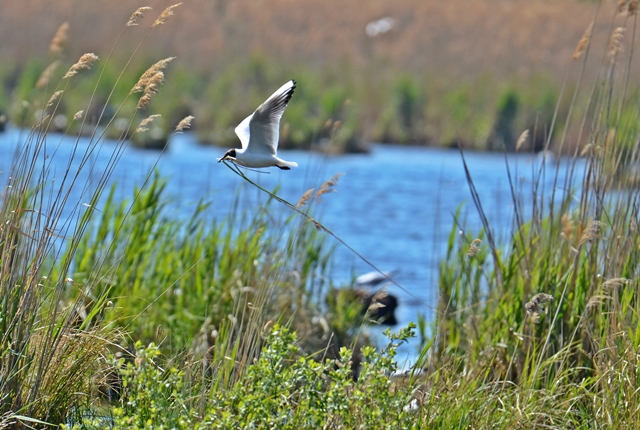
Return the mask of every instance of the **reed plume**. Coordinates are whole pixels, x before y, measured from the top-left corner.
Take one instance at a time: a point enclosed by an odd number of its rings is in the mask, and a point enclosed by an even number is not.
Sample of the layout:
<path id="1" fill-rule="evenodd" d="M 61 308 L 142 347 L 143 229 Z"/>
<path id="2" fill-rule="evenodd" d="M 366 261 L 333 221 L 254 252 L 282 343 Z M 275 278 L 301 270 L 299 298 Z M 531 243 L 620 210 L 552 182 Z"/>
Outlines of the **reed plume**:
<path id="1" fill-rule="evenodd" d="M 314 190 L 314 188 L 311 188 L 305 192 L 300 198 L 296 205 L 297 209 L 305 205 L 311 197 Z"/>
<path id="2" fill-rule="evenodd" d="M 54 54 L 58 54 L 62 52 L 63 46 L 66 41 L 68 37 L 67 33 L 68 33 L 69 26 L 68 22 L 64 22 L 57 30 L 55 34 L 50 43 L 49 52 Z"/>
<path id="3" fill-rule="evenodd" d="M 144 12 L 148 11 L 153 9 L 150 7 L 140 7 L 132 14 L 129 20 L 126 25 L 127 26 L 136 26 L 138 25 L 137 21 L 139 18 L 143 18 Z"/>
<path id="4" fill-rule="evenodd" d="M 594 22 L 591 23 L 584 32 L 575 49 L 572 58 L 574 60 L 580 58 L 589 45 L 591 38 L 594 25 Z"/>
<path id="5" fill-rule="evenodd" d="M 86 53 L 81 56 L 78 62 L 71 66 L 67 73 L 63 76 L 63 80 L 69 78 L 77 74 L 80 70 L 90 69 L 93 63 L 99 59 L 95 54 L 91 53 Z"/>
<path id="6" fill-rule="evenodd" d="M 616 12 L 619 14 L 625 14 L 628 16 L 634 16 L 637 12 L 639 0 L 619 0 L 616 7 Z"/>
<path id="7" fill-rule="evenodd" d="M 613 278 L 606 281 L 602 284 L 601 283 L 601 288 L 605 289 L 616 288 L 621 286 L 629 282 L 629 279 L 625 278 L 621 277 L 623 278 Z"/>
<path id="8" fill-rule="evenodd" d="M 579 244 L 582 245 L 591 242 L 597 238 L 599 234 L 601 226 L 601 221 L 592 221 L 584 231 Z"/>
<path id="9" fill-rule="evenodd" d="M 48 101 L 46 106 L 48 107 L 52 105 L 63 93 L 65 91 L 61 90 L 55 91 Z"/>
<path id="10" fill-rule="evenodd" d="M 336 191 L 334 188 L 337 184 L 340 178 L 345 173 L 338 173 L 333 176 L 327 181 L 321 185 L 320 189 L 316 192 L 314 197 L 317 198 L 321 197 L 322 195 Z"/>
<path id="11" fill-rule="evenodd" d="M 130 93 L 135 93 L 144 91 L 146 87 L 157 73 L 166 68 L 168 64 L 177 57 L 169 57 L 155 63 L 144 72 L 139 79 L 132 89 Z"/>
<path id="12" fill-rule="evenodd" d="M 533 297 L 530 301 L 525 304 L 525 309 L 527 314 L 531 316 L 533 322 L 538 322 L 540 317 L 545 311 L 544 304 L 553 300 L 553 296 L 545 293 L 539 293 Z"/>
<path id="13" fill-rule="evenodd" d="M 481 244 L 481 240 L 476 238 L 472 241 L 470 246 L 466 253 L 466 256 L 470 258 L 474 257 L 480 250 L 479 244 L 480 245 Z"/>
<path id="14" fill-rule="evenodd" d="M 624 36 L 625 31 L 625 27 L 617 27 L 612 33 L 609 40 L 609 44 L 608 49 L 607 56 L 611 65 L 615 62 L 615 59 L 620 52 L 622 52 L 622 40 Z"/>
<path id="15" fill-rule="evenodd" d="M 367 312 L 368 314 L 378 309 L 387 307 L 386 306 L 386 305 L 380 302 L 385 298 L 388 297 L 388 291 L 387 293 L 386 288 L 382 288 L 382 289 L 375 293 L 373 297 L 371 298 L 371 302 L 368 308 L 367 307 Z"/>
<path id="16" fill-rule="evenodd" d="M 142 120 L 139 125 L 135 131 L 135 133 L 138 133 L 148 131 L 148 125 L 154 121 L 157 118 L 162 116 L 159 114 L 154 114 Z"/>
<path id="17" fill-rule="evenodd" d="M 616 13 L 620 14 L 625 12 L 627 8 L 627 4 L 629 0 L 618 0 L 616 7 Z"/>
<path id="18" fill-rule="evenodd" d="M 174 133 L 182 133 L 183 130 L 190 129 L 192 120 L 196 117 L 189 115 L 180 121 L 176 127 Z"/>
<path id="19" fill-rule="evenodd" d="M 60 60 L 55 60 L 45 68 L 45 69 L 41 74 L 35 85 L 36 89 L 40 89 L 44 88 L 48 86 L 51 80 L 51 78 L 57 68 L 60 64 Z"/>
<path id="20" fill-rule="evenodd" d="M 591 153 L 591 151 L 594 147 L 594 143 L 590 143 L 586 145 L 585 146 L 580 153 L 580 156 L 585 156 Z"/>
<path id="21" fill-rule="evenodd" d="M 151 100 L 154 95 L 159 91 L 159 87 L 164 81 L 164 72 L 159 71 L 150 78 L 145 85 L 143 95 L 138 102 L 137 109 L 143 109 L 147 107 Z"/>
<path id="22" fill-rule="evenodd" d="M 165 23 L 167 19 L 174 15 L 173 9 L 174 9 L 182 4 L 183 3 L 179 3 L 173 5 L 166 8 L 151 26 L 152 28 Z"/>
<path id="23" fill-rule="evenodd" d="M 529 130 L 527 129 L 528 130 L 524 130 L 519 137 L 516 144 L 516 152 L 518 152 L 521 147 L 528 141 L 529 135 Z"/>
<path id="24" fill-rule="evenodd" d="M 74 121 L 82 118 L 83 114 L 84 114 L 84 110 L 80 110 L 74 114 L 73 119 Z"/>

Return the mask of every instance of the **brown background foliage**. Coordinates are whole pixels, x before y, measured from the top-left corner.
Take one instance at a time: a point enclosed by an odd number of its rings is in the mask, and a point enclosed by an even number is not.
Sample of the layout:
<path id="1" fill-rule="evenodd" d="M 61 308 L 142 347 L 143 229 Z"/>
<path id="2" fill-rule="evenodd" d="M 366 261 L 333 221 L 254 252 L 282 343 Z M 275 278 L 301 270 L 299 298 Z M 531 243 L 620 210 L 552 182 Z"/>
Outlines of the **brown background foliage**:
<path id="1" fill-rule="evenodd" d="M 145 49 L 156 49 L 158 54 L 170 53 L 198 70 L 214 70 L 222 63 L 244 57 L 253 52 L 261 52 L 281 61 L 294 64 L 302 62 L 320 67 L 329 62 L 348 62 L 356 67 L 370 65 L 374 58 L 378 63 L 413 71 L 426 70 L 466 77 L 486 70 L 503 76 L 547 69 L 557 75 L 565 70 L 577 42 L 597 11 L 598 3 L 570 0 L 310 0 L 186 0 L 172 19 L 170 30 L 154 31 L 153 38 Z M 149 0 L 136 3 L 126 0 L 22 0 L 0 2 L 0 58 L 21 62 L 33 57 L 46 55 L 50 39 L 63 21 L 70 23 L 67 55 L 73 58 L 84 52 L 107 53 L 120 28 L 138 6 L 154 7 L 133 31 L 143 32 L 164 8 L 176 1 Z M 364 32 L 366 23 L 389 15 L 396 21 L 393 31 L 370 39 Z M 596 26 L 594 38 L 606 41 L 615 4 L 608 1 L 600 10 L 602 24 Z"/>

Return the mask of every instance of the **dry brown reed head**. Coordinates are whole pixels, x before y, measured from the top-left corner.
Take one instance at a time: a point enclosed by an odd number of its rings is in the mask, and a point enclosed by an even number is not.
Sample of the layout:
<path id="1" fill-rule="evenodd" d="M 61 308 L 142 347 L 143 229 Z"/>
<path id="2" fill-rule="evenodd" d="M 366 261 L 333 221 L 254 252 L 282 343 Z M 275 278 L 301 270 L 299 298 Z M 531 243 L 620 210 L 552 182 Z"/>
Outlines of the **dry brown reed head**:
<path id="1" fill-rule="evenodd" d="M 81 119 L 84 113 L 84 110 L 79 110 L 81 111 L 76 112 L 73 117 L 73 120 L 76 120 Z"/>
<path id="2" fill-rule="evenodd" d="M 317 230 L 320 231 L 326 231 L 326 228 L 320 223 L 316 220 L 312 218 L 309 218 L 308 222 L 312 222 Z"/>
<path id="3" fill-rule="evenodd" d="M 45 68 L 45 69 L 41 74 L 38 80 L 35 85 L 36 89 L 41 89 L 47 87 L 49 84 L 52 76 L 57 68 L 60 64 L 60 60 L 55 60 Z"/>
<path id="4" fill-rule="evenodd" d="M 155 74 L 148 80 L 144 89 L 143 95 L 138 102 L 137 109 L 142 109 L 146 108 L 149 104 L 153 96 L 159 91 L 159 87 L 164 81 L 164 73 L 160 71 Z"/>
<path id="5" fill-rule="evenodd" d="M 158 72 L 165 69 L 169 63 L 177 57 L 169 57 L 159 61 L 154 64 L 148 69 L 142 75 L 132 89 L 130 93 L 134 93 L 143 92 L 150 82 Z"/>
<path id="6" fill-rule="evenodd" d="M 159 114 L 154 114 L 142 120 L 139 125 L 135 131 L 135 133 L 138 133 L 148 131 L 148 127 L 147 126 L 151 123 L 157 118 L 161 117 L 161 115 Z"/>
<path id="7" fill-rule="evenodd" d="M 371 302 L 368 308 L 367 309 L 367 313 L 370 313 L 378 309 L 386 307 L 386 305 L 380 302 L 382 300 L 388 296 L 388 294 L 386 290 L 386 288 L 382 288 L 382 289 L 375 293 L 371 300 Z"/>
<path id="8" fill-rule="evenodd" d="M 59 54 L 62 50 L 63 46 L 66 41 L 68 37 L 68 32 L 69 26 L 68 22 L 64 22 L 57 30 L 55 34 L 50 43 L 49 52 L 55 54 Z"/>
<path id="9" fill-rule="evenodd" d="M 189 115 L 180 121 L 176 127 L 174 133 L 182 133 L 183 130 L 188 129 L 192 126 L 191 125 L 192 120 L 196 117 Z"/>
<path id="10" fill-rule="evenodd" d="M 67 73 L 63 77 L 63 79 L 67 79 L 75 75 L 80 71 L 86 69 L 90 69 L 93 63 L 99 59 L 95 54 L 91 53 L 87 53 L 82 55 L 78 62 L 71 66 Z"/>
<path id="11" fill-rule="evenodd" d="M 584 156 L 589 155 L 592 153 L 592 148 L 593 150 L 594 144 L 592 143 L 590 143 L 586 145 L 585 146 L 581 152 L 580 151 L 580 156 Z"/>
<path id="12" fill-rule="evenodd" d="M 594 22 L 591 23 L 587 28 L 583 34 L 576 47 L 573 54 L 572 59 L 573 60 L 580 58 L 589 45 L 594 25 Z"/>
<path id="13" fill-rule="evenodd" d="M 516 146 L 516 152 L 518 152 L 523 145 L 528 141 L 529 135 L 529 130 L 527 129 L 522 132 L 517 141 Z"/>
<path id="14" fill-rule="evenodd" d="M 466 253 L 466 256 L 470 258 L 474 257 L 480 250 L 479 244 L 480 245 L 481 244 L 481 240 L 476 238 L 472 241 L 470 246 Z"/>
<path id="15" fill-rule="evenodd" d="M 629 16 L 634 16 L 637 12 L 639 0 L 618 0 L 616 8 L 616 12 L 619 14 L 623 14 Z"/>
<path id="16" fill-rule="evenodd" d="M 570 242 L 573 240 L 574 230 L 575 232 L 575 226 L 573 221 L 567 212 L 561 216 L 562 236 Z"/>
<path id="17" fill-rule="evenodd" d="M 601 221 L 591 221 L 590 223 L 584 231 L 582 235 L 581 239 L 579 243 L 581 245 L 591 242 L 597 238 L 599 234 L 601 226 Z"/>
<path id="18" fill-rule="evenodd" d="M 625 28 L 621 27 L 617 27 L 612 33 L 609 40 L 609 45 L 607 55 L 609 61 L 612 66 L 617 56 L 622 50 L 622 40 L 624 36 Z"/>
<path id="19" fill-rule="evenodd" d="M 612 289 L 617 288 L 629 282 L 629 279 L 625 278 L 613 278 L 606 281 L 602 284 L 601 283 L 601 288 L 606 290 L 608 289 Z"/>
<path id="20" fill-rule="evenodd" d="M 321 185 L 320 189 L 316 192 L 314 197 L 317 198 L 321 197 L 322 195 L 336 191 L 334 188 L 337 184 L 340 178 L 345 173 L 338 173 L 333 176 L 327 181 Z"/>
<path id="21" fill-rule="evenodd" d="M 63 93 L 65 91 L 61 90 L 59 90 L 55 92 L 54 93 L 50 98 L 47 103 L 47 107 L 51 106 Z"/>
<path id="22" fill-rule="evenodd" d="M 295 207 L 299 208 L 305 205 L 311 197 L 313 193 L 314 189 L 315 188 L 311 188 L 305 192 L 301 197 L 297 203 Z"/>
<path id="23" fill-rule="evenodd" d="M 530 301 L 525 304 L 525 309 L 527 313 L 531 317 L 533 322 L 538 322 L 540 317 L 545 311 L 544 304 L 553 300 L 553 296 L 545 293 L 539 293 L 533 297 Z"/>
<path id="24" fill-rule="evenodd" d="M 625 12 L 627 8 L 627 4 L 629 0 L 618 0 L 617 2 L 616 9 L 616 13 L 620 14 Z"/>
<path id="25" fill-rule="evenodd" d="M 586 307 L 586 311 L 596 306 L 598 306 L 602 304 L 607 300 L 611 298 L 611 297 L 604 295 L 595 295 L 591 297 L 587 303 Z"/>
<path id="26" fill-rule="evenodd" d="M 167 19 L 174 15 L 173 9 L 174 9 L 182 4 L 183 3 L 179 3 L 173 5 L 166 8 L 151 26 L 152 28 L 165 23 Z"/>
<path id="27" fill-rule="evenodd" d="M 139 18 L 143 18 L 144 12 L 148 11 L 153 9 L 150 7 L 140 7 L 132 14 L 129 20 L 126 25 L 127 26 L 136 26 L 138 25 L 137 21 Z"/>

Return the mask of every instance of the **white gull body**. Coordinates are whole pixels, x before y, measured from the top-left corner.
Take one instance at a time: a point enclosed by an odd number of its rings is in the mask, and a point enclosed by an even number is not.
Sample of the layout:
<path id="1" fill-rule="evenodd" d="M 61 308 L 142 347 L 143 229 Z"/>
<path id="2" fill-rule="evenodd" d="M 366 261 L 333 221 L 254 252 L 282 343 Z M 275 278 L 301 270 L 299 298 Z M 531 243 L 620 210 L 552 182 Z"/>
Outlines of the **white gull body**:
<path id="1" fill-rule="evenodd" d="M 242 144 L 242 149 L 229 149 L 219 161 L 227 159 L 242 166 L 252 168 L 262 168 L 274 166 L 286 171 L 293 167 L 298 167 L 297 163 L 284 160 L 276 156 L 279 139 L 280 120 L 288 103 L 291 98 L 296 87 L 295 81 L 291 80 L 282 86 L 275 92 L 250 115 L 239 124 L 235 130 Z"/>

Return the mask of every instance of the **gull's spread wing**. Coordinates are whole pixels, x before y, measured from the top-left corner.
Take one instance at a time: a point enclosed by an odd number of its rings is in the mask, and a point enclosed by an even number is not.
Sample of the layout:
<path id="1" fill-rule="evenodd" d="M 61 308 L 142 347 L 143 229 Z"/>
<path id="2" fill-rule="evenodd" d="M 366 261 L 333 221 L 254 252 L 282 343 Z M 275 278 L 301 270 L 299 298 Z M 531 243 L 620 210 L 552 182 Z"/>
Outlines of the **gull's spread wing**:
<path id="1" fill-rule="evenodd" d="M 253 116 L 253 113 L 246 118 L 235 128 L 235 132 L 240 140 L 242 145 L 242 149 L 246 150 L 249 144 L 250 138 L 250 128 L 249 124 Z"/>
<path id="2" fill-rule="evenodd" d="M 247 147 L 247 151 L 252 152 L 261 152 L 276 156 L 279 137 L 279 130 L 280 120 L 288 103 L 291 98 L 296 87 L 295 81 L 291 80 L 282 86 L 268 98 L 265 102 L 260 105 L 252 115 L 247 118 L 236 128 L 236 132 L 245 148 L 244 138 L 248 141 Z"/>

